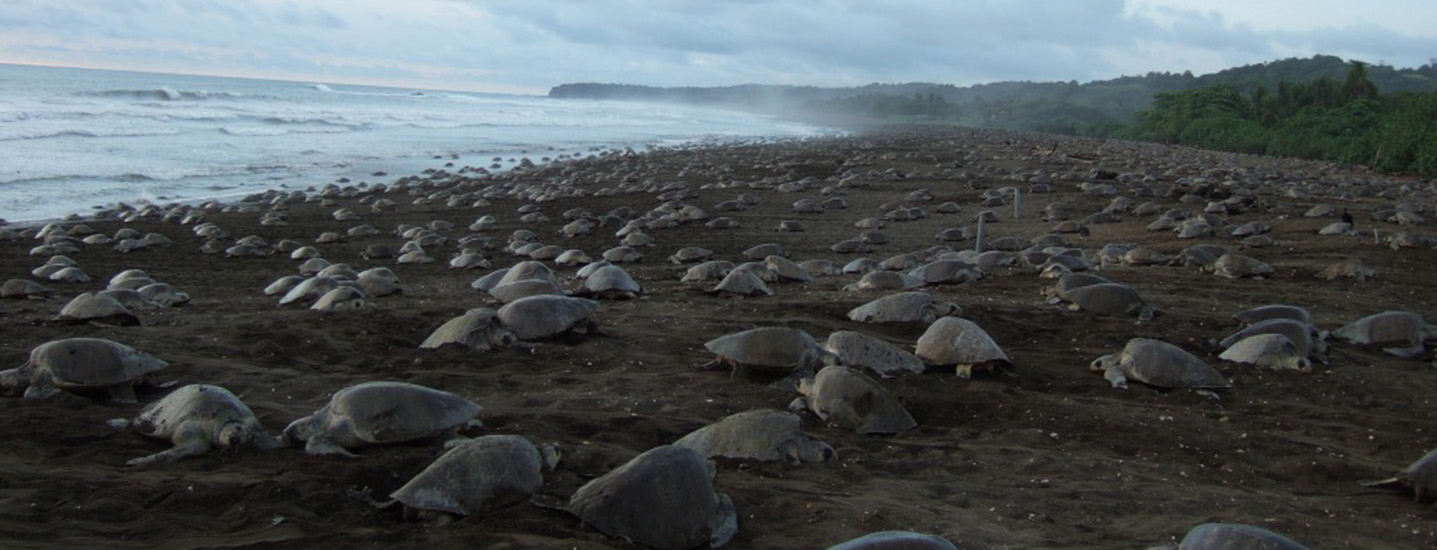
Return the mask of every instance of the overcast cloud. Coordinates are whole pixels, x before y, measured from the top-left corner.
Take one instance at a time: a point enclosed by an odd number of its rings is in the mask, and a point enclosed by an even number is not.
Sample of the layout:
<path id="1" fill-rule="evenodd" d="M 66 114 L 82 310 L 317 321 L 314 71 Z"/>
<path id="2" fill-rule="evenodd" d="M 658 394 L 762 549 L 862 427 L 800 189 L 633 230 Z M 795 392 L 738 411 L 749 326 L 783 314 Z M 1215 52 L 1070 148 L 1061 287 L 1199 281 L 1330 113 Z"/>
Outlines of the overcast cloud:
<path id="1" fill-rule="evenodd" d="M 587 81 L 672 86 L 711 86 L 749 83 L 836 86 L 922 81 L 963 85 L 1004 80 L 1092 80 L 1157 71 L 1210 72 L 1237 65 L 1322 53 L 1411 68 L 1437 57 L 1437 3 L 1430 0 L 1370 0 L 1362 3 L 1319 0 L 1006 0 L 782 0 L 666 1 L 662 0 L 524 1 L 444 0 L 7 0 L 0 4 L 0 62 L 93 67 L 540 94 L 559 83 Z"/>

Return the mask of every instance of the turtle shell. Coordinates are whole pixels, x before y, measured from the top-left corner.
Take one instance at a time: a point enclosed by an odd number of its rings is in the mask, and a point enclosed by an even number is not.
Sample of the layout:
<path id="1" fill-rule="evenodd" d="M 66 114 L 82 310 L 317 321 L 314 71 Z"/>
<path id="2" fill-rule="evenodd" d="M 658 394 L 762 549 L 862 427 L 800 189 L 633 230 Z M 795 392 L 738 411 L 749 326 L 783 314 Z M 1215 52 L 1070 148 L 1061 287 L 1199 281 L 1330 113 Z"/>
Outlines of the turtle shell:
<path id="1" fill-rule="evenodd" d="M 121 343 L 99 338 L 68 338 L 44 343 L 33 349 L 30 355 L 30 362 L 36 377 L 48 372 L 55 386 L 70 389 L 104 388 L 138 379 L 150 373 L 163 369 L 169 364 L 165 361 Z"/>
<path id="2" fill-rule="evenodd" d="M 805 331 L 784 327 L 761 327 L 719 337 L 706 343 L 705 347 L 710 351 L 722 357 L 731 359 L 741 364 L 754 367 L 790 370 L 802 368 L 815 358 L 815 352 L 821 352 L 818 344 L 814 338 Z"/>
<path id="3" fill-rule="evenodd" d="M 487 512 L 523 502 L 542 486 L 544 461 L 540 450 L 526 438 L 513 435 L 488 435 L 464 442 L 450 449 L 390 496 L 408 507 L 464 515 Z"/>
<path id="4" fill-rule="evenodd" d="M 584 321 L 598 309 L 598 302 L 586 299 L 554 295 L 538 295 L 521 298 L 508 303 L 498 310 L 497 315 L 500 321 L 521 340 L 535 340 L 554 336 L 567 331 Z"/>
<path id="5" fill-rule="evenodd" d="M 368 443 L 402 442 L 433 437 L 448 430 L 466 425 L 480 413 L 482 407 L 461 396 L 420 385 L 400 382 L 366 382 L 347 387 L 334 394 L 329 403 L 313 416 L 332 422 L 342 417 L 351 420 L 356 439 Z"/>

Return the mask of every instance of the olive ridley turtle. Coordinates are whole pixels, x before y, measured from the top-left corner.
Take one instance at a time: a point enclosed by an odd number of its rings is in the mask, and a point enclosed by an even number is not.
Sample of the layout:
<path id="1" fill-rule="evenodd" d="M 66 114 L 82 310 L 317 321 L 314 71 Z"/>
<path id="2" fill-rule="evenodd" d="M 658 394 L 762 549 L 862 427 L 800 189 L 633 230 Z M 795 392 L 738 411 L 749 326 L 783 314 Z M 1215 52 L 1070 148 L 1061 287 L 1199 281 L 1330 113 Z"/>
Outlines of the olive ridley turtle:
<path id="1" fill-rule="evenodd" d="M 543 485 L 543 472 L 553 470 L 558 461 L 558 450 L 552 445 L 537 446 L 524 437 L 513 435 L 488 435 L 470 440 L 464 440 L 453 446 L 404 485 L 390 494 L 390 498 L 404 506 L 404 517 L 416 519 L 431 515 L 446 518 L 489 512 L 517 504 L 526 500 Z"/>
<path id="2" fill-rule="evenodd" d="M 834 459 L 836 454 L 833 448 L 826 443 L 812 438 L 801 430 L 801 421 L 799 416 L 787 411 L 761 409 L 737 413 L 694 431 L 677 440 L 673 445 L 691 448 L 708 458 L 718 457 L 767 461 L 781 461 L 795 465 L 808 462 L 820 462 Z"/>
<path id="3" fill-rule="evenodd" d="M 715 466 L 690 447 L 664 445 L 646 451 L 628 462 L 580 487 L 569 500 L 568 510 L 603 533 L 662 550 L 683 550 L 704 546 L 715 548 L 723 546 L 738 532 L 737 517 L 730 497 L 714 490 Z"/>
<path id="4" fill-rule="evenodd" d="M 969 320 L 958 317 L 949 316 L 934 320 L 916 342 L 915 355 L 928 365 L 937 366 L 953 365 L 958 376 L 965 379 L 971 378 L 974 369 L 1006 372 L 1011 363 L 1005 352 L 981 327 Z"/>
<path id="5" fill-rule="evenodd" d="M 78 393 L 107 393 L 112 401 L 123 403 L 136 402 L 133 386 L 138 382 L 148 381 L 150 374 L 166 367 L 168 362 L 121 343 L 99 338 L 67 338 L 44 343 L 32 349 L 28 361 L 19 367 L 0 372 L 0 390 L 11 394 L 23 392 L 24 397 L 41 399 L 50 397 L 62 390 Z"/>
<path id="6" fill-rule="evenodd" d="M 857 431 L 862 434 L 889 434 L 896 433 L 915 427 L 917 423 L 897 399 L 876 381 L 857 370 L 846 366 L 836 365 L 823 368 L 813 378 L 802 378 L 797 389 L 801 395 L 790 404 L 790 410 L 809 410 L 832 425 Z"/>
<path id="7" fill-rule="evenodd" d="M 1128 379 L 1163 388 L 1219 389 L 1231 387 L 1231 383 L 1215 369 L 1192 354 L 1174 345 L 1158 340 L 1143 338 L 1132 338 L 1121 352 L 1102 356 L 1091 363 L 1090 370 L 1102 372 L 1115 388 L 1127 388 Z"/>
<path id="8" fill-rule="evenodd" d="M 292 422 L 284 431 L 285 440 L 293 444 L 304 442 L 307 453 L 355 456 L 349 449 L 368 445 L 398 443 L 440 438 L 454 438 L 458 430 L 478 425 L 476 417 L 482 409 L 479 405 L 458 395 L 411 383 L 382 381 L 355 384 L 336 392 L 327 404 L 313 414 Z"/>
<path id="9" fill-rule="evenodd" d="M 254 414 L 238 397 L 225 388 L 213 385 L 191 384 L 175 390 L 160 400 L 150 404 L 131 422 L 119 421 L 115 425 L 127 424 L 142 435 L 171 441 L 174 446 L 168 450 L 127 461 L 129 467 L 171 462 L 184 457 L 202 454 L 214 449 L 225 450 L 251 445 L 263 450 L 279 448 L 285 445 L 283 440 L 267 433 Z"/>

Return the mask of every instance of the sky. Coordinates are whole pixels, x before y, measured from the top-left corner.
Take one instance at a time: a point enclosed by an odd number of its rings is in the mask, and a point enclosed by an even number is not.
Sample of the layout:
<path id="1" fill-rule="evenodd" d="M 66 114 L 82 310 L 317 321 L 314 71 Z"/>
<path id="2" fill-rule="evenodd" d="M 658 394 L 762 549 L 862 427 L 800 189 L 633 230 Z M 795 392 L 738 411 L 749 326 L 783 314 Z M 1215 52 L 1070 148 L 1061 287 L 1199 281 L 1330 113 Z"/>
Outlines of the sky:
<path id="1" fill-rule="evenodd" d="M 1437 0 L 741 0 L 0 0 L 0 62 L 504 93 L 543 94 L 562 82 L 595 82 L 669 86 L 721 86 L 743 84 L 855 86 L 873 83 L 932 82 L 962 85 L 1011 80 L 1084 82 L 1157 71 L 1203 74 L 1245 64 L 1321 54 L 1412 68 L 1437 61 Z"/>

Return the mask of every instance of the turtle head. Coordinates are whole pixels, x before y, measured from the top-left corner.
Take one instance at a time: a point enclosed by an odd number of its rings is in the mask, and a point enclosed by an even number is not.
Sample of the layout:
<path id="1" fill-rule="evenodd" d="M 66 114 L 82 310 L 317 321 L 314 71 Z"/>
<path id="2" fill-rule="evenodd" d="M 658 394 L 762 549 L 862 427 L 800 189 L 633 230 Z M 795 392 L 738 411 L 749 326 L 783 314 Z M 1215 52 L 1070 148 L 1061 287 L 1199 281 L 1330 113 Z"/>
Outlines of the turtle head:
<path id="1" fill-rule="evenodd" d="M 1119 361 L 1119 357 L 1115 354 L 1110 354 L 1099 357 L 1090 363 L 1090 371 L 1099 372 L 1107 370 L 1118 365 Z"/>
<path id="2" fill-rule="evenodd" d="M 1288 367 L 1293 370 L 1303 373 L 1310 373 L 1312 370 L 1312 363 L 1307 357 L 1295 357 L 1289 362 Z"/>
<path id="3" fill-rule="evenodd" d="M 232 422 L 221 427 L 216 437 L 217 446 L 221 449 L 235 449 L 249 444 L 254 438 L 254 433 L 252 429 L 245 424 L 237 422 Z"/>
<path id="4" fill-rule="evenodd" d="M 11 395 L 18 395 L 23 394 L 29 384 L 31 363 L 27 363 L 17 368 L 0 371 L 0 394 Z"/>
<path id="5" fill-rule="evenodd" d="M 519 341 L 513 332 L 500 326 L 497 322 L 487 330 L 486 335 L 490 347 L 496 349 L 506 349 L 512 347 Z"/>
<path id="6" fill-rule="evenodd" d="M 314 416 L 309 416 L 296 420 L 291 423 L 284 429 L 283 436 L 285 443 L 290 445 L 299 444 L 305 442 L 313 436 L 315 432 L 315 423 L 316 421 Z"/>
<path id="7" fill-rule="evenodd" d="M 825 442 L 812 439 L 797 446 L 797 456 L 793 457 L 794 461 L 803 463 L 826 462 L 836 459 L 836 452 L 832 446 Z"/>
<path id="8" fill-rule="evenodd" d="M 542 469 L 549 472 L 553 471 L 557 466 L 561 459 L 560 450 L 557 444 L 552 443 L 549 443 L 538 446 L 540 452 L 542 464 Z"/>

